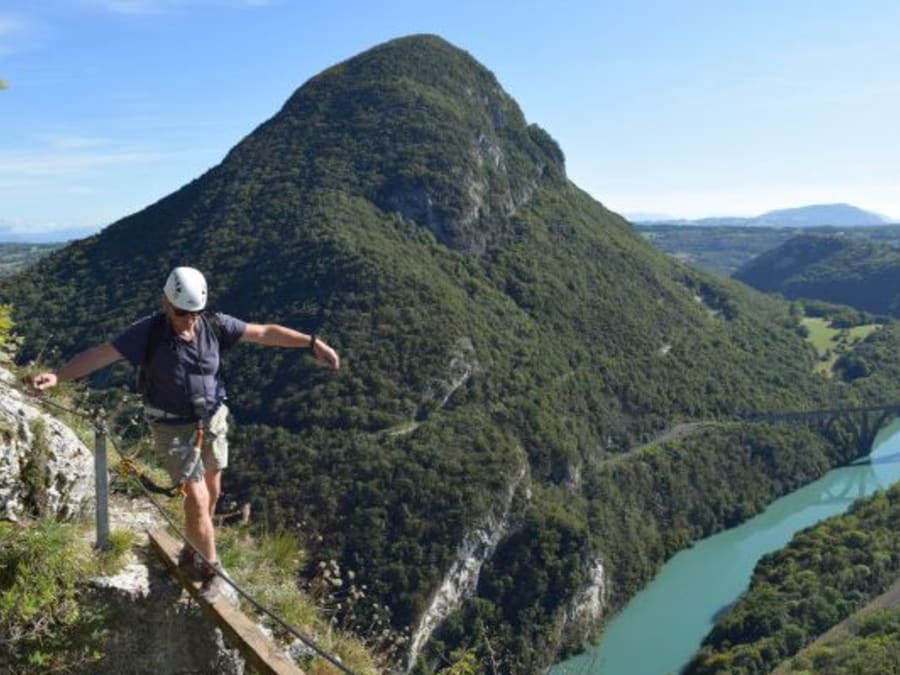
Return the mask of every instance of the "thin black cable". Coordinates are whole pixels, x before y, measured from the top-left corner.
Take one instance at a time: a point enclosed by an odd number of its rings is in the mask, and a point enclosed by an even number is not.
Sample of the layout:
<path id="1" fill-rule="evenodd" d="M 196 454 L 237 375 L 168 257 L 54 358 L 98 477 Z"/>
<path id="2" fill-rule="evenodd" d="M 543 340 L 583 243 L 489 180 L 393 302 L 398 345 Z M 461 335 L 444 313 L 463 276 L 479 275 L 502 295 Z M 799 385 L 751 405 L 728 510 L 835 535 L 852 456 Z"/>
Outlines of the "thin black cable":
<path id="1" fill-rule="evenodd" d="M 40 403 L 47 406 L 52 407 L 65 412 L 82 418 L 87 420 L 91 423 L 91 427 L 96 430 L 94 423 L 94 416 L 85 413 L 63 405 L 56 402 L 47 397 L 35 395 L 25 390 L 13 386 L 12 388 Z"/>
<path id="2" fill-rule="evenodd" d="M 139 480 L 134 482 L 143 490 L 146 496 L 157 509 L 169 525 L 184 543 L 189 546 L 198 557 L 217 575 L 257 609 L 316 652 L 320 656 L 339 669 L 349 675 L 357 675 L 357 673 L 340 662 L 338 658 L 333 656 L 317 645 L 315 641 L 290 625 L 259 602 L 226 575 L 222 574 L 188 539 L 171 517 Z M 110 439 L 115 447 L 115 442 L 110 435 Z"/>
<path id="3" fill-rule="evenodd" d="M 349 675 L 359 675 L 345 665 L 336 657 L 331 655 L 323 649 L 311 638 L 289 624 L 259 602 L 227 576 L 218 571 L 204 555 L 197 550 L 167 512 L 154 498 L 148 489 L 138 480 L 134 480 L 135 484 L 139 486 L 146 496 L 184 543 L 189 546 L 201 560 L 239 594 L 259 611 L 267 616 L 288 632 L 293 635 L 323 658 L 343 672 Z M 114 434 L 110 433 L 103 420 L 99 420 L 101 414 L 90 415 L 59 404 L 47 398 L 33 395 L 29 392 L 19 389 L 20 393 L 49 406 L 59 409 L 87 420 L 95 431 L 106 434 L 119 457 L 125 457 L 122 452 Z M 131 471 L 130 476 L 135 475 Z"/>
<path id="4" fill-rule="evenodd" d="M 165 510 L 153 497 L 149 490 L 139 479 L 135 482 L 183 542 L 188 545 L 203 562 L 259 611 L 266 615 L 313 650 L 320 656 L 344 672 L 350 675 L 357 675 L 354 671 L 342 664 L 337 658 L 332 656 L 317 645 L 313 639 L 303 634 L 261 604 L 235 583 L 227 576 L 221 574 L 204 555 L 197 550 Z M 106 434 L 119 457 L 125 457 L 114 434 L 111 434 L 103 421 L 98 419 L 100 415 L 89 415 L 42 397 L 31 396 L 37 400 L 50 406 L 66 412 L 86 419 L 94 430 Z M 21 392 L 30 396 L 27 392 Z"/>

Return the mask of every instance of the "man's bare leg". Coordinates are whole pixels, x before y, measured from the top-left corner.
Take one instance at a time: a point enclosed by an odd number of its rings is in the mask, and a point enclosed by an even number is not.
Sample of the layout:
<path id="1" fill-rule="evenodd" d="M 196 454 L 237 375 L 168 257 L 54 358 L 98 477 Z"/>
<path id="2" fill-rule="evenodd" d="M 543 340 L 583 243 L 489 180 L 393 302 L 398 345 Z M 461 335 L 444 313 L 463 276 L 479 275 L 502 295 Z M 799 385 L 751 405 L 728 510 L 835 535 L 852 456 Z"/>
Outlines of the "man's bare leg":
<path id="1" fill-rule="evenodd" d="M 218 469 L 210 469 L 205 472 L 204 478 L 207 488 L 209 504 L 208 508 L 210 519 L 214 516 L 218 499 L 221 493 L 221 477 L 222 471 Z"/>
<path id="2" fill-rule="evenodd" d="M 209 492 L 205 481 L 188 481 L 185 485 L 184 509 L 185 513 L 185 532 L 188 539 L 205 558 L 211 562 L 217 561 L 216 549 L 214 539 L 214 531 L 209 509 Z"/>

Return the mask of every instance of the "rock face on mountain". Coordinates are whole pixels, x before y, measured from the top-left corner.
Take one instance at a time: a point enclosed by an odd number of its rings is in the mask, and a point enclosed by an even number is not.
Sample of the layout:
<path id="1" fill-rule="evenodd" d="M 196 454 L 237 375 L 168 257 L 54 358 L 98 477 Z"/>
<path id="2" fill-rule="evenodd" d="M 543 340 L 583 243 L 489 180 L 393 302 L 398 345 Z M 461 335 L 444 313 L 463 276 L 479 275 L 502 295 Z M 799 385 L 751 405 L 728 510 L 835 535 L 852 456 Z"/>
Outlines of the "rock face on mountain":
<path id="1" fill-rule="evenodd" d="M 145 548 L 118 575 L 84 580 L 79 592 L 82 612 L 94 608 L 106 618 L 102 660 L 90 664 L 90 672 L 99 674 L 201 672 L 241 675 L 245 664 L 237 651 L 224 645 L 221 632 L 210 623 L 202 610 L 171 576 L 163 564 Z M 14 375 L 0 366 L 0 519 L 26 522 L 42 518 L 60 521 L 75 521 L 92 517 L 94 505 L 94 458 L 70 427 L 53 415 L 43 411 L 17 389 Z M 149 505 L 114 497 L 109 506 L 110 530 L 133 530 L 141 537 L 143 529 L 162 520 Z M 0 672 L 8 664 L 0 653 Z"/>
<path id="2" fill-rule="evenodd" d="M 295 532 L 309 548 L 311 577 L 319 560 L 333 559 L 367 589 L 367 601 L 349 611 L 338 593 L 333 598 L 335 614 L 364 632 L 388 611 L 393 630 L 420 630 L 418 669 L 441 662 L 454 649 L 466 646 L 510 672 L 537 672 L 583 636 L 569 628 L 622 604 L 654 571 L 661 560 L 703 530 L 723 526 L 744 496 L 709 493 L 711 517 L 688 533 L 623 514 L 598 477 L 611 460 L 680 420 L 725 417 L 735 410 L 804 406 L 833 392 L 812 373 L 814 354 L 798 335 L 785 305 L 736 284 L 678 265 L 635 235 L 630 225 L 567 180 L 562 151 L 546 132 L 529 122 L 492 74 L 468 54 L 433 35 L 397 39 L 327 69 L 297 90 L 278 113 L 230 150 L 224 161 L 175 193 L 48 257 L 40 267 L 0 283 L 0 300 L 14 304 L 16 322 L 37 353 L 52 333 L 61 358 L 111 336 L 158 306 L 162 283 L 173 265 L 190 264 L 207 272 L 212 307 L 252 321 L 283 323 L 323 336 L 342 353 L 344 366 L 334 374 L 299 352 L 238 346 L 225 357 L 230 406 L 239 420 L 225 490 L 266 516 L 265 526 Z M 633 489 L 652 493 L 658 486 L 650 478 L 637 480 Z M 130 383 L 132 374 L 115 369 L 107 383 Z"/>
<path id="3" fill-rule="evenodd" d="M 15 377 L 7 370 L 0 367 L 0 519 L 16 520 L 24 515 L 69 520 L 85 515 L 93 507 L 94 485 L 93 455 L 68 427 L 36 407 L 13 387 Z"/>
<path id="4" fill-rule="evenodd" d="M 446 246 L 480 254 L 509 238 L 513 218 L 541 185 L 564 183 L 563 155 L 557 144 L 537 125 L 527 125 L 519 108 L 488 70 L 471 67 L 468 56 L 438 39 L 423 37 L 379 46 L 361 57 L 336 66 L 310 81 L 287 102 L 281 113 L 235 150 L 233 159 L 261 171 L 271 167 L 273 149 L 286 153 L 296 147 L 298 179 L 318 187 L 356 193 L 385 212 L 400 214 L 430 231 Z"/>

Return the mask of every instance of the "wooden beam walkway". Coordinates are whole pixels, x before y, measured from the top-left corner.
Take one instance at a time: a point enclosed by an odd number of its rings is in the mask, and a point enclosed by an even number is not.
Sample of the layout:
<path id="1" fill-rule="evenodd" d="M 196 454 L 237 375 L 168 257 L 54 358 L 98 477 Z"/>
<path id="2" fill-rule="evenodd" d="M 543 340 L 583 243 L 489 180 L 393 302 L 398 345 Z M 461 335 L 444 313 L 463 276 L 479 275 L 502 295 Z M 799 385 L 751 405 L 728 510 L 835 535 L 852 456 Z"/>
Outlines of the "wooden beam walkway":
<path id="1" fill-rule="evenodd" d="M 177 559 L 182 544 L 162 529 L 153 528 L 148 533 L 151 546 L 155 549 L 171 572 L 200 605 L 206 613 L 223 632 L 228 643 L 239 650 L 246 661 L 257 672 L 267 675 L 305 675 L 303 671 L 269 639 L 263 633 L 257 625 L 226 599 L 222 597 L 212 603 L 205 601 L 200 595 L 200 584 L 189 579 L 178 566 Z"/>

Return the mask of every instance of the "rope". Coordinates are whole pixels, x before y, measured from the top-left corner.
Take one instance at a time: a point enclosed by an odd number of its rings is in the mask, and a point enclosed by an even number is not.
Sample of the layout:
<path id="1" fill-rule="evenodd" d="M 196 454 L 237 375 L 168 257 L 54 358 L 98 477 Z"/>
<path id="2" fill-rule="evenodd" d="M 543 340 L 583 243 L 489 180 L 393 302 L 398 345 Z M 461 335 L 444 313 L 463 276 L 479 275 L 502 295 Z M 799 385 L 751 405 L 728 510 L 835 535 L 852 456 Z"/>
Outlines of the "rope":
<path id="1" fill-rule="evenodd" d="M 331 655 L 316 644 L 314 640 L 289 624 L 259 602 L 230 578 L 226 575 L 221 574 L 217 568 L 201 553 L 195 547 L 186 537 L 182 530 L 178 527 L 171 517 L 165 510 L 153 497 L 143 484 L 138 481 L 137 483 L 150 501 L 157 509 L 172 529 L 186 545 L 190 547 L 198 558 L 202 561 L 258 611 L 266 615 L 284 629 L 296 637 L 313 650 L 320 656 L 345 673 L 352 675 L 357 675 L 354 671 L 343 664 L 338 658 Z"/>
<path id="2" fill-rule="evenodd" d="M 142 487 L 147 491 L 171 497 L 177 494 L 180 486 L 176 485 L 167 488 L 157 484 L 145 474 L 136 461 L 137 452 L 127 456 L 113 440 L 113 446 L 120 459 L 118 471 L 123 478 L 127 478 L 129 472 L 136 476 Z M 100 431 L 111 438 L 106 421 L 103 417 L 104 411 L 99 408 L 90 414 L 60 404 L 44 396 L 35 395 L 18 387 L 12 387 L 20 393 L 45 406 L 51 407 L 86 420 L 94 431 Z"/>
<path id="3" fill-rule="evenodd" d="M 107 435 L 120 459 L 119 470 L 122 475 L 138 478 L 135 482 L 181 540 L 194 551 L 195 555 L 205 563 L 217 575 L 258 611 L 268 617 L 311 649 L 318 655 L 343 672 L 349 675 L 357 675 L 357 673 L 342 663 L 338 657 L 333 656 L 322 648 L 311 638 L 289 624 L 280 617 L 263 605 L 226 575 L 220 573 L 203 554 L 198 551 L 162 506 L 154 498 L 151 492 L 141 479 L 143 475 L 132 457 L 128 457 L 122 452 L 115 435 L 108 431 L 102 409 L 98 409 L 91 415 L 57 403 L 45 397 L 35 395 L 17 387 L 13 387 L 26 396 L 44 405 L 58 409 L 87 420 L 93 430 Z"/>

